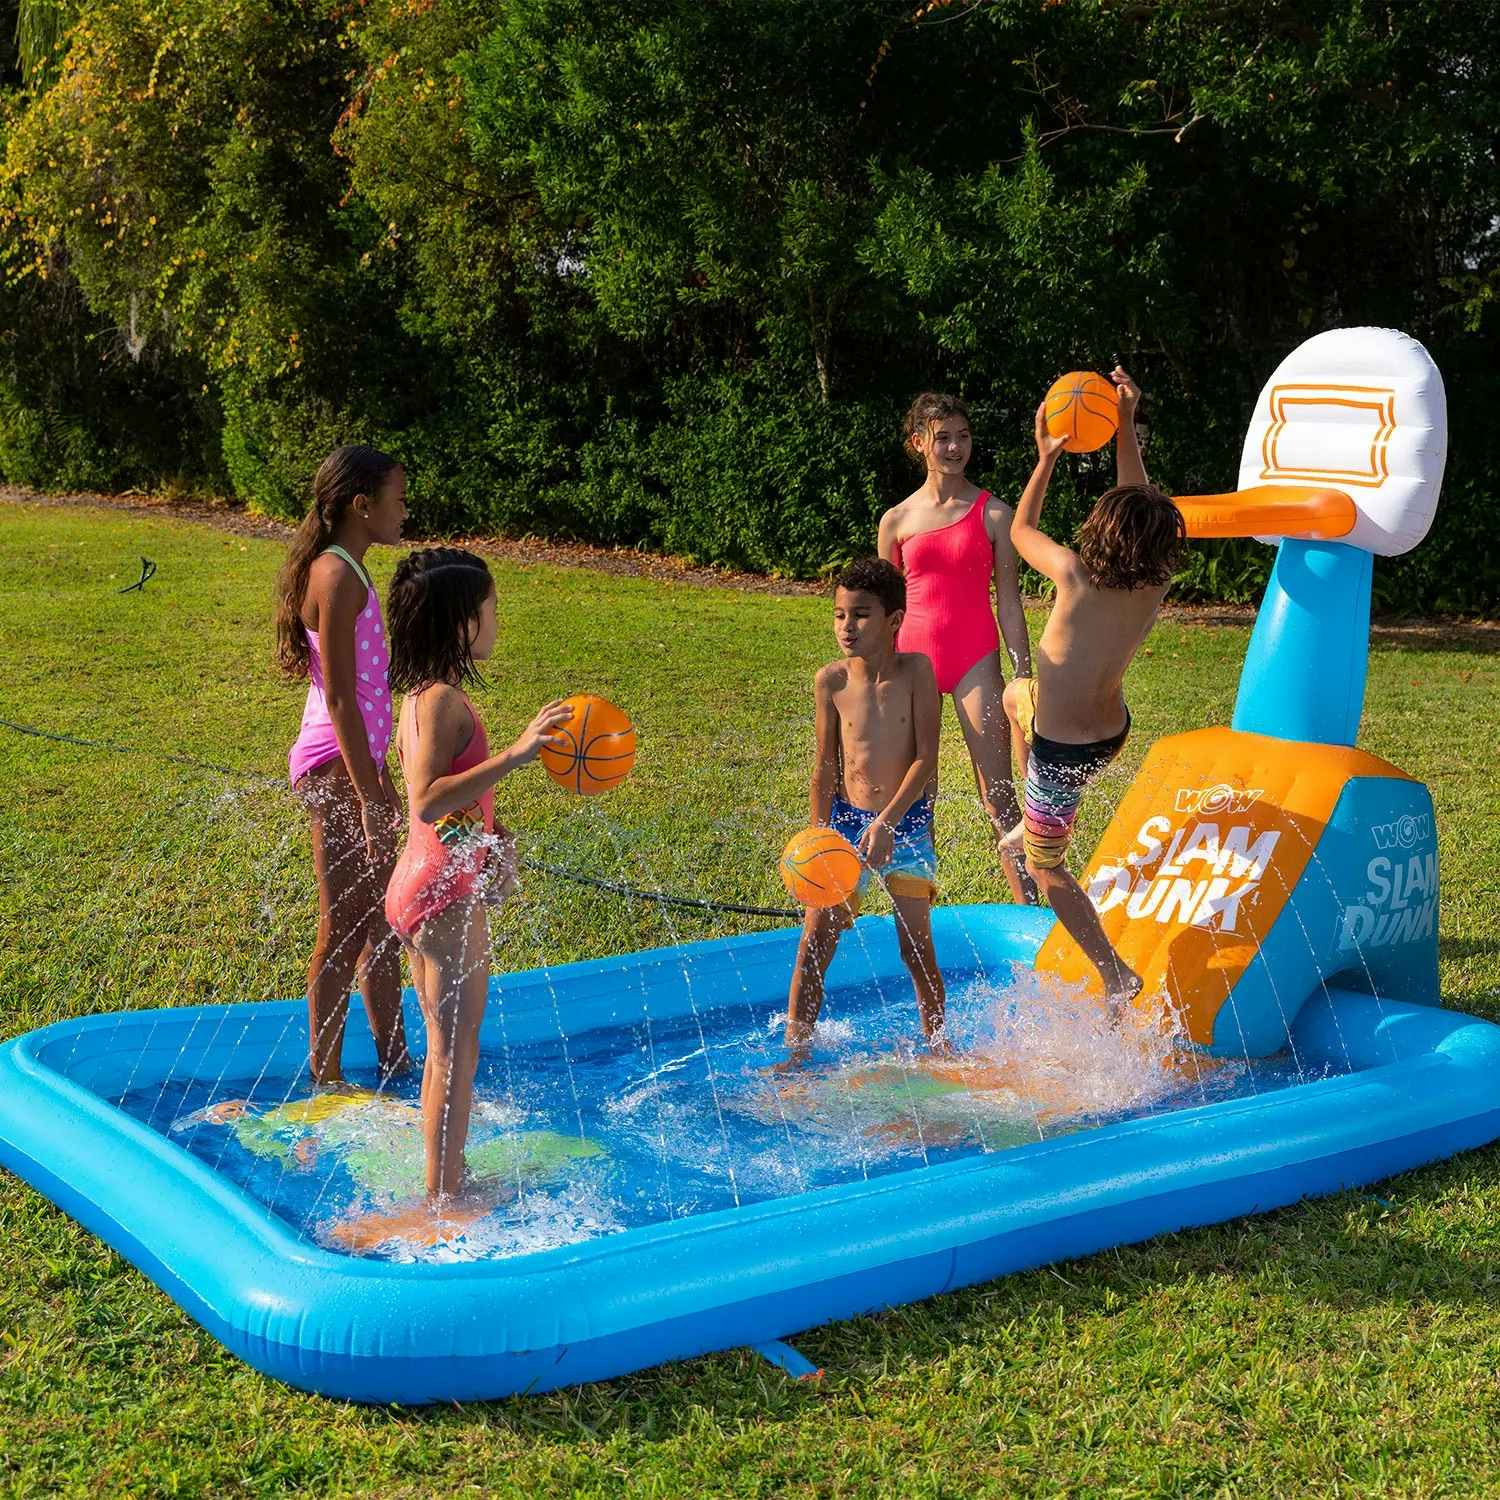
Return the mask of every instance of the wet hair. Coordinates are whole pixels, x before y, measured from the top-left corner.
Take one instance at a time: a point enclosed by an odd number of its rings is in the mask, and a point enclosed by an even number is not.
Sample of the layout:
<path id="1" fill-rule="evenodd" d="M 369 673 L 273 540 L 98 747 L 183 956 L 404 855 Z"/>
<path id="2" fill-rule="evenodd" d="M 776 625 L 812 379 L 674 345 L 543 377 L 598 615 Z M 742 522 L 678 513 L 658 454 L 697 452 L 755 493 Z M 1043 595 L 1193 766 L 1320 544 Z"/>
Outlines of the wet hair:
<path id="1" fill-rule="evenodd" d="M 903 574 L 889 561 L 878 558 L 865 558 L 853 562 L 844 567 L 835 578 L 835 588 L 869 593 L 877 599 L 887 614 L 906 608 L 906 584 Z"/>
<path id="2" fill-rule="evenodd" d="M 909 457 L 920 466 L 926 462 L 916 443 L 918 436 L 930 433 L 933 424 L 954 416 L 961 417 L 966 423 L 970 420 L 968 408 L 962 400 L 951 395 L 925 391 L 914 399 L 903 420 L 902 437 L 903 446 Z"/>
<path id="3" fill-rule="evenodd" d="M 438 547 L 409 553 L 397 566 L 388 592 L 387 613 L 391 649 L 388 679 L 393 690 L 412 692 L 437 682 L 459 685 L 481 681 L 470 651 L 470 624 L 477 619 L 485 600 L 495 588 L 485 560 L 466 550 L 453 547 Z"/>
<path id="4" fill-rule="evenodd" d="M 309 648 L 301 613 L 312 563 L 328 546 L 354 499 L 361 494 L 374 498 L 389 475 L 401 467 L 397 460 L 374 448 L 348 444 L 332 451 L 319 467 L 312 483 L 312 505 L 297 531 L 276 582 L 276 663 L 286 677 L 305 677 L 309 670 Z"/>
<path id="5" fill-rule="evenodd" d="M 1149 485 L 1124 485 L 1113 488 L 1101 496 L 1077 532 L 1077 553 L 1096 588 L 1127 590 L 1167 585 L 1178 567 L 1186 537 L 1185 520 L 1169 496 Z"/>

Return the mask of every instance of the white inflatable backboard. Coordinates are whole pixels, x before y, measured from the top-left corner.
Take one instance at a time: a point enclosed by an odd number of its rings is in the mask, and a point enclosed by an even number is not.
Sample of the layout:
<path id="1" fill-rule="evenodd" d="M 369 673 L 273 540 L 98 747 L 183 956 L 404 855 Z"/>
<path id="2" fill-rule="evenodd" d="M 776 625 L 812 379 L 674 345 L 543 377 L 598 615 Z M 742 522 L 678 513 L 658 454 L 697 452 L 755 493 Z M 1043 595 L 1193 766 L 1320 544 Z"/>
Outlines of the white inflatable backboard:
<path id="1" fill-rule="evenodd" d="M 1239 476 L 1240 490 L 1263 485 L 1325 486 L 1343 491 L 1355 502 L 1359 515 L 1353 530 L 1340 541 L 1378 555 L 1395 556 L 1413 549 L 1428 532 L 1437 505 L 1447 448 L 1446 398 L 1441 376 L 1425 347 L 1405 334 L 1379 327 L 1329 330 L 1305 342 L 1283 361 L 1260 394 L 1244 447 Z"/>

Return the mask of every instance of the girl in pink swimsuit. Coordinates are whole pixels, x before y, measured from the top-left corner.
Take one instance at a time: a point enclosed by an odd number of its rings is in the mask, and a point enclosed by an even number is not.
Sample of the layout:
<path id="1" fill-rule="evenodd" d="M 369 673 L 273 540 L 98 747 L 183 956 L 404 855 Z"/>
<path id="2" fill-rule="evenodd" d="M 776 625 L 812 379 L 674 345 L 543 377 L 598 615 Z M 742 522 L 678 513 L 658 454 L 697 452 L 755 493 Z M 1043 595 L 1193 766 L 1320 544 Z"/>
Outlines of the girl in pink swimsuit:
<path id="1" fill-rule="evenodd" d="M 1019 594 L 1017 557 L 1009 538 L 1012 509 L 964 477 L 972 446 L 967 407 L 955 397 L 925 392 L 914 401 L 902 428 L 906 447 L 927 472 L 920 488 L 880 518 L 878 554 L 902 569 L 907 581 L 907 609 L 897 637 L 898 649 L 928 655 L 941 693 L 951 695 L 972 763 L 981 800 L 995 832 L 1002 871 L 1016 901 L 1036 901 L 1035 889 L 1015 855 L 999 843 L 1020 817 L 1012 773 L 1009 723 L 1003 707 L 1004 680 L 998 649 L 1002 633 L 1016 676 L 1029 676 L 1031 668 L 1029 637 Z"/>
<path id="2" fill-rule="evenodd" d="M 493 821 L 494 787 L 505 775 L 534 760 L 572 710 L 560 701 L 546 704 L 514 743 L 495 756 L 462 684 L 479 680 L 476 665 L 491 656 L 497 632 L 494 582 L 483 559 L 461 549 L 443 547 L 413 553 L 399 563 L 390 588 L 391 683 L 407 693 L 399 720 L 398 747 L 410 804 L 409 836 L 386 891 L 385 916 L 407 947 L 428 1034 L 421 1095 L 429 1202 L 450 1199 L 462 1189 L 465 1147 L 490 969 L 486 906 L 502 902 L 514 884 L 515 854 L 509 833 Z"/>
<path id="3" fill-rule="evenodd" d="M 357 969 L 383 1080 L 408 1065 L 401 1007 L 400 951 L 384 921 L 382 896 L 394 859 L 400 808 L 385 765 L 392 727 L 387 650 L 378 597 L 363 566 L 370 545 L 399 543 L 406 512 L 404 470 L 393 459 L 369 447 L 345 446 L 328 455 L 314 478 L 312 506 L 294 539 L 277 584 L 277 660 L 286 676 L 309 680 L 301 728 L 289 756 L 290 781 L 309 812 L 319 900 L 319 926 L 307 978 L 311 1073 L 318 1084 L 338 1082 L 349 993 Z"/>

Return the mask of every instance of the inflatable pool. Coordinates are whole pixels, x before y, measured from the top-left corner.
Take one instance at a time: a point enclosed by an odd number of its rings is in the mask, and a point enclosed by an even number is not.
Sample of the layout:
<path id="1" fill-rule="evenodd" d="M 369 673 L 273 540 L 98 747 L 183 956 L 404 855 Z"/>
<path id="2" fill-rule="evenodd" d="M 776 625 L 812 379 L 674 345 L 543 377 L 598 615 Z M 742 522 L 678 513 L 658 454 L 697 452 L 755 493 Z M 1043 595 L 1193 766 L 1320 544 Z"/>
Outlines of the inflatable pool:
<path id="1" fill-rule="evenodd" d="M 1110 934 L 1179 1018 L 1177 1036 L 1090 1031 L 1080 958 L 1046 912 L 1003 905 L 939 909 L 934 934 L 966 1046 L 957 1062 L 925 1064 L 900 1047 L 910 1004 L 889 920 L 862 918 L 833 963 L 828 1012 L 846 1026 L 795 1080 L 764 1075 L 798 934 L 756 934 L 511 975 L 493 982 L 471 1158 L 496 1186 L 493 1207 L 434 1254 L 344 1253 L 337 1234 L 349 1207 L 411 1192 L 418 1168 L 410 1093 L 307 1096 L 302 1002 L 165 1009 L 63 1021 L 0 1046 L 0 1160 L 120 1251 L 243 1360 L 293 1385 L 357 1400 L 420 1402 L 545 1390 L 736 1345 L 763 1345 L 804 1328 L 1071 1256 L 1372 1181 L 1500 1137 L 1500 1028 L 1437 1008 L 1437 851 L 1427 788 L 1353 745 L 1363 696 L 1371 554 L 1413 547 L 1429 525 L 1444 458 L 1442 384 L 1421 346 L 1384 330 L 1339 330 L 1304 344 L 1267 384 L 1247 441 L 1239 493 L 1180 501 L 1194 533 L 1283 538 L 1248 654 L 1233 724 L 1173 737 L 1154 745 L 1084 876 Z M 363 1028 L 350 1028 L 350 1074 L 374 1062 Z M 1042 1047 L 1027 1042 L 1041 1015 L 1058 1027 Z"/>

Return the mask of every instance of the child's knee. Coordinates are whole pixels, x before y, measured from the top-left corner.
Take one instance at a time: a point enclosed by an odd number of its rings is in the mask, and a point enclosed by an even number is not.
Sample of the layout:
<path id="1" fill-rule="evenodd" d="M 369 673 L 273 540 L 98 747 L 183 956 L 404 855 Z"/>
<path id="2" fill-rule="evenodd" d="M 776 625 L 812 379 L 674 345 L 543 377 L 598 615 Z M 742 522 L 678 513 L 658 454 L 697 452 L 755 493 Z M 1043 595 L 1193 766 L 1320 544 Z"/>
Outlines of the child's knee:
<path id="1" fill-rule="evenodd" d="M 339 977 L 345 984 L 354 973 L 360 952 L 359 946 L 351 943 L 334 929 L 320 925 L 310 961 L 312 967 L 320 975 Z"/>
<path id="2" fill-rule="evenodd" d="M 853 914 L 848 905 L 842 903 L 834 906 L 810 909 L 805 929 L 806 936 L 821 946 L 835 946 L 843 934 L 852 925 Z"/>

